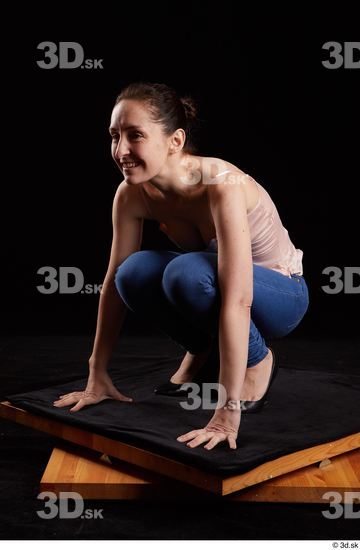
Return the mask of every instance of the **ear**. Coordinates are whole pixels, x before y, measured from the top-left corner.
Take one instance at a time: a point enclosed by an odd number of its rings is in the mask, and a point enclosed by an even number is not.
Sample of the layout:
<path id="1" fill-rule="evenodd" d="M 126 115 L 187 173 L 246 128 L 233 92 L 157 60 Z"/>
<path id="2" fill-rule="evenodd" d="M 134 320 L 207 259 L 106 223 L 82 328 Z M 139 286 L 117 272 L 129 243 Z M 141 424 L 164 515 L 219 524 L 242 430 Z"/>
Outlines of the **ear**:
<path id="1" fill-rule="evenodd" d="M 186 136 L 185 132 L 182 128 L 178 128 L 172 135 L 170 139 L 169 150 L 170 154 L 173 154 L 178 152 L 181 151 L 185 143 Z"/>

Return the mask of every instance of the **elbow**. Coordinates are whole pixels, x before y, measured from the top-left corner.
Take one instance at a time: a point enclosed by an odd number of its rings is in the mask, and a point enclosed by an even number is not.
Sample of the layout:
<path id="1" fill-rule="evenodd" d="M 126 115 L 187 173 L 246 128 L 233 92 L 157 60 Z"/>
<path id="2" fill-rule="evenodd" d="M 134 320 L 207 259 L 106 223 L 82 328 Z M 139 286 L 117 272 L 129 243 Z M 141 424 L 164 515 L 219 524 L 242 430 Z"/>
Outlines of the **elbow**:
<path id="1" fill-rule="evenodd" d="M 243 298 L 235 302 L 235 306 L 240 309 L 251 309 L 252 305 L 252 300 L 247 298 Z"/>
<path id="2" fill-rule="evenodd" d="M 235 310 L 242 309 L 250 309 L 252 306 L 253 299 L 252 295 L 247 295 L 235 296 L 231 295 L 228 299 L 222 299 L 222 303 L 224 308 L 227 309 L 237 309 Z"/>
<path id="3" fill-rule="evenodd" d="M 242 309 L 251 307 L 253 302 L 253 285 L 251 280 L 248 284 L 241 284 L 237 281 L 230 283 L 220 285 L 220 291 L 222 304 L 226 307 L 233 308 L 233 307 Z"/>

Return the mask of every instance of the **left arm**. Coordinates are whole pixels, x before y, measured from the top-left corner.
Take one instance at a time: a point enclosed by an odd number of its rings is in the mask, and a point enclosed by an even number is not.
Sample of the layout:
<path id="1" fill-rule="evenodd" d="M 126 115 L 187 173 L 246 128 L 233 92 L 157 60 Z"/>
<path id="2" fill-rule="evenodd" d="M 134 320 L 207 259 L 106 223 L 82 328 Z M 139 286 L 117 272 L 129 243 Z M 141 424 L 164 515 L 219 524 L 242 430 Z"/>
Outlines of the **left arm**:
<path id="1" fill-rule="evenodd" d="M 219 324 L 220 370 L 219 382 L 224 387 L 226 399 L 239 401 L 247 366 L 251 308 L 253 296 L 253 270 L 250 233 L 247 218 L 245 194 L 242 183 L 226 184 L 226 179 L 223 184 L 210 186 L 209 193 L 210 206 L 216 228 L 218 243 L 218 276 L 221 299 L 221 306 Z"/>
<path id="2" fill-rule="evenodd" d="M 247 218 L 245 194 L 242 183 L 229 184 L 226 180 L 222 183 L 209 185 L 208 193 L 211 210 L 215 224 L 218 243 L 218 278 L 221 296 L 221 306 L 219 324 L 220 370 L 219 381 L 219 401 L 213 417 L 205 429 L 190 432 L 181 437 L 180 441 L 194 440 L 187 445 L 194 447 L 209 440 L 205 448 L 209 450 L 221 441 L 228 439 L 231 448 L 236 448 L 236 437 L 241 418 L 240 403 L 240 396 L 247 368 L 251 306 L 253 297 L 253 270 L 250 233 Z M 225 400 L 235 401 L 236 409 L 224 408 Z"/>

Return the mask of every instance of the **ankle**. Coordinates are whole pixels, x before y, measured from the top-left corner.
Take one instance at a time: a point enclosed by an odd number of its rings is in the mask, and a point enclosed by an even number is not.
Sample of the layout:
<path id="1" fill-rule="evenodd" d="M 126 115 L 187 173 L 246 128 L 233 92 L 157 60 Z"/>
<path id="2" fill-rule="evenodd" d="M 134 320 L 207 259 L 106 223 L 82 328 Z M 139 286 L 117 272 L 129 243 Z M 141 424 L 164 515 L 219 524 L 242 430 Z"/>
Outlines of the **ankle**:
<path id="1" fill-rule="evenodd" d="M 210 347 L 209 349 L 203 352 L 194 355 L 189 352 L 187 352 L 182 361 L 178 369 L 171 378 L 170 381 L 174 383 L 180 384 L 190 382 L 193 378 L 198 372 L 205 362 L 210 353 L 211 349 Z"/>

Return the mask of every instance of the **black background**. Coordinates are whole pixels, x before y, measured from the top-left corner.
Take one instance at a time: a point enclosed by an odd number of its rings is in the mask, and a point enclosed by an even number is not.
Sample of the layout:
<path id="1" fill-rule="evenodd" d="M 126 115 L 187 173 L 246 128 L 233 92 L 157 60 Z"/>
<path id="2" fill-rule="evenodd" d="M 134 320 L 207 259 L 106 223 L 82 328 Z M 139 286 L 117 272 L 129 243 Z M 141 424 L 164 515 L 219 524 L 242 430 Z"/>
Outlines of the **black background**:
<path id="1" fill-rule="evenodd" d="M 358 167 L 360 71 L 355 69 L 326 69 L 321 62 L 329 57 L 322 47 L 326 41 L 360 41 L 356 13 L 346 3 L 339 8 L 320 7 L 317 12 L 307 5 L 293 9 L 255 6 L 251 13 L 239 2 L 147 4 L 111 2 L 82 8 L 67 3 L 19 7 L 8 20 L 9 37 L 3 62 L 4 90 L 8 96 L 3 105 L 3 116 L 10 118 L 10 130 L 5 141 L 9 145 L 4 161 L 6 200 L 3 204 L 5 225 L 3 232 L 3 316 L 6 331 L 94 333 L 99 294 L 41 294 L 36 287 L 45 281 L 37 272 L 41 266 L 76 266 L 84 272 L 85 283 L 100 284 L 106 271 L 112 237 L 111 212 L 113 196 L 122 178 L 111 157 L 108 128 L 113 102 L 123 86 L 136 79 L 163 82 L 175 87 L 180 94 L 190 94 L 198 103 L 201 126 L 198 137 L 199 154 L 227 159 L 254 177 L 269 191 L 296 247 L 304 251 L 303 265 L 311 300 L 309 311 L 293 335 L 320 336 L 357 336 L 359 294 L 326 294 L 320 287 L 330 282 L 322 272 L 326 266 L 359 266 L 358 237 Z M 73 41 L 82 44 L 86 58 L 103 59 L 103 69 L 41 69 L 36 62 L 44 57 L 37 47 L 41 41 Z M 154 222 L 146 221 L 142 248 L 176 248 L 158 229 Z"/>
<path id="2" fill-rule="evenodd" d="M 110 140 L 107 129 L 115 97 L 124 86 L 135 79 L 164 82 L 197 99 L 202 127 L 199 137 L 199 154 L 227 159 L 257 179 L 270 193 L 295 246 L 304 250 L 304 271 L 311 298 L 310 310 L 298 328 L 275 347 L 283 375 L 288 369 L 346 375 L 358 373 L 358 294 L 326 294 L 320 287 L 330 282 L 321 272 L 328 266 L 359 266 L 358 240 L 359 70 L 325 68 L 321 62 L 327 58 L 323 43 L 360 41 L 356 3 L 267 5 L 233 2 L 153 3 L 144 6 L 134 2 L 62 3 L 39 2 L 2 7 L 1 51 L 2 103 L 2 253 L 1 257 L 3 338 L 1 344 L 3 396 L 83 379 L 94 333 L 99 295 L 41 294 L 36 287 L 45 281 L 37 272 L 41 266 L 75 266 L 83 271 L 86 283 L 101 283 L 107 267 L 112 234 L 111 211 L 113 196 L 122 176 L 110 156 Z M 165 503 L 120 501 L 87 501 L 88 508 L 104 508 L 104 520 L 101 524 L 81 520 L 44 522 L 37 516 L 39 481 L 58 439 L 2 419 L 1 424 L 0 522 L 5 538 L 126 539 L 285 539 L 356 539 L 356 521 L 343 517 L 331 522 L 320 513 L 331 510 L 328 500 L 322 504 L 224 502 Z M 121 372 L 125 364 L 164 370 L 164 380 L 179 365 L 180 349 L 172 342 L 155 336 L 127 338 L 126 330 L 110 366 L 113 372 Z M 35 62 L 43 57 L 37 46 L 43 41 L 73 41 L 83 45 L 85 57 L 103 59 L 103 70 L 41 70 Z M 151 221 L 145 223 L 143 248 L 175 248 Z M 343 403 L 333 403 L 341 412 Z"/>

